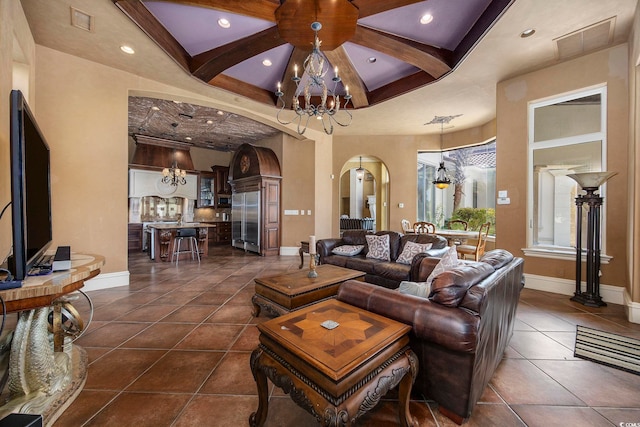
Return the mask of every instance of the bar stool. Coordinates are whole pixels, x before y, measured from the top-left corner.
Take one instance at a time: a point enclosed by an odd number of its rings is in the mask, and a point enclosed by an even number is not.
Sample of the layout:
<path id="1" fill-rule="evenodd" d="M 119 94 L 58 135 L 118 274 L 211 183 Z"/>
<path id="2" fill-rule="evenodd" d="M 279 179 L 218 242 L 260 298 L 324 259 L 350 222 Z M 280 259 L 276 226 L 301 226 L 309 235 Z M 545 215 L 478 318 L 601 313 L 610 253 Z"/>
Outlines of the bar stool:
<path id="1" fill-rule="evenodd" d="M 196 230 L 188 228 L 186 229 L 179 229 L 176 231 L 174 243 L 174 250 L 171 259 L 171 263 L 176 255 L 176 267 L 178 264 L 180 255 L 183 253 L 190 253 L 193 261 L 194 257 L 194 254 L 197 259 L 200 263 L 200 257 L 198 247 L 198 242 L 196 236 Z M 186 239 L 188 243 L 189 249 L 181 250 L 181 242 Z"/>

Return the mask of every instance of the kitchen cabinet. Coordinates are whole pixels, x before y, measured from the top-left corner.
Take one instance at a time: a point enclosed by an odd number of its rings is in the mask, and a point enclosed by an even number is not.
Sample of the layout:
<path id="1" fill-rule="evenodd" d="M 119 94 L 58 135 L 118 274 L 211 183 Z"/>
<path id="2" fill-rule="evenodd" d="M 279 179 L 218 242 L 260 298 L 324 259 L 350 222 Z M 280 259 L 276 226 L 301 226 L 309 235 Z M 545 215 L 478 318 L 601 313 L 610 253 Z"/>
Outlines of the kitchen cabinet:
<path id="1" fill-rule="evenodd" d="M 220 245 L 230 245 L 231 239 L 231 221 L 217 221 L 215 222 L 210 222 L 211 227 L 209 229 L 209 237 L 208 242 L 209 246 Z"/>
<path id="2" fill-rule="evenodd" d="M 215 204 L 215 172 L 200 172 L 198 185 L 199 191 L 198 203 L 198 207 L 213 207 Z"/>
<path id="3" fill-rule="evenodd" d="M 232 192 L 231 187 L 228 181 L 229 177 L 229 167 L 225 166 L 217 165 L 211 166 L 214 176 L 215 174 L 215 191 L 216 195 L 231 195 Z"/>
<path id="4" fill-rule="evenodd" d="M 131 252 L 137 251 L 139 252 L 143 250 L 142 243 L 143 245 L 143 224 L 139 223 L 128 223 L 128 251 Z"/>

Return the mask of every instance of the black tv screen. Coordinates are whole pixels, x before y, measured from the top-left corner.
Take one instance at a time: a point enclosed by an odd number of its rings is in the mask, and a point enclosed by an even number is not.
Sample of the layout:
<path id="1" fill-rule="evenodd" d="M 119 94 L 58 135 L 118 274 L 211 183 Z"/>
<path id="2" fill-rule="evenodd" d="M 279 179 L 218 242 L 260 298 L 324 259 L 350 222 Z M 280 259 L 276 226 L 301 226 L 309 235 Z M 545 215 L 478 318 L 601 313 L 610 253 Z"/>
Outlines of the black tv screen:
<path id="1" fill-rule="evenodd" d="M 49 147 L 35 120 L 21 92 L 15 90 L 11 92 L 10 129 L 11 194 L 12 200 L 13 242 L 13 274 L 16 280 L 23 280 L 31 267 L 39 262 L 52 241 L 52 231 L 50 185 L 50 154 Z"/>

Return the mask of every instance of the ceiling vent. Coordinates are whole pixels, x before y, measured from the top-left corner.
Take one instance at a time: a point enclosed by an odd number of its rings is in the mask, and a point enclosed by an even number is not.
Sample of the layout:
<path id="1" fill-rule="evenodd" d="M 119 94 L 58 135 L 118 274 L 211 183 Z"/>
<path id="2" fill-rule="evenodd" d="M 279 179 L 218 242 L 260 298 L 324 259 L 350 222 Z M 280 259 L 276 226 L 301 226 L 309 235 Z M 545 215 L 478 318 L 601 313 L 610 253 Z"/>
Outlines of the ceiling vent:
<path id="1" fill-rule="evenodd" d="M 565 59 L 606 47 L 613 41 L 613 32 L 615 24 L 615 16 L 608 19 L 584 28 L 561 37 L 554 39 L 556 52 L 557 59 Z"/>
<path id="2" fill-rule="evenodd" d="M 70 7 L 71 19 L 71 25 L 77 28 L 82 29 L 86 31 L 93 32 L 94 30 L 94 17 L 73 7 Z"/>

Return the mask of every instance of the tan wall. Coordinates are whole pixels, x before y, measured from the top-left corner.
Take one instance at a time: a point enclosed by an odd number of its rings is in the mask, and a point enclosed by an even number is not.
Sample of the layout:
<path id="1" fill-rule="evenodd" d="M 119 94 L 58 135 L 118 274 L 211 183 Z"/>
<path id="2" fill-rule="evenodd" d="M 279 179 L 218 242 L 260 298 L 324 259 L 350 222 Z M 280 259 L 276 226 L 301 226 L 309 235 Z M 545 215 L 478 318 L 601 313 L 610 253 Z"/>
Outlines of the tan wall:
<path id="1" fill-rule="evenodd" d="M 13 0 L 0 0 L 0 211 L 11 200 L 10 181 L 11 183 L 9 153 L 9 94 L 12 89 L 20 89 L 26 97 L 30 108 L 34 114 L 38 115 L 35 97 L 35 44 L 19 1 Z M 10 254 L 12 243 L 12 226 L 11 209 L 7 208 L 0 221 L 0 264 Z M 14 72 L 17 68 L 20 74 L 14 82 Z"/>
<path id="2" fill-rule="evenodd" d="M 608 160 L 607 171 L 618 171 L 618 175 L 610 180 L 604 205 L 607 220 L 606 239 L 606 254 L 614 257 L 610 264 L 602 266 L 601 284 L 624 286 L 626 282 L 627 209 L 613 209 L 612 206 L 625 206 L 629 203 L 627 177 L 628 105 L 628 86 L 627 45 L 621 45 L 501 82 L 497 85 L 497 190 L 507 190 L 511 201 L 511 205 L 497 205 L 496 210 L 496 246 L 521 256 L 526 245 L 527 227 L 527 110 L 529 102 L 603 83 L 607 83 L 607 118 Z M 575 279 L 575 261 L 569 261 L 541 258 L 525 257 L 525 273 L 569 279 Z"/>
<path id="3" fill-rule="evenodd" d="M 627 245 L 628 249 L 627 264 L 628 288 L 631 299 L 635 302 L 640 302 L 640 200 L 638 196 L 640 189 L 640 169 L 636 166 L 640 165 L 640 110 L 638 106 L 640 102 L 640 69 L 637 65 L 640 59 L 640 10 L 636 7 L 632 33 L 630 37 L 629 84 L 630 88 L 629 93 L 630 118 L 629 129 L 630 133 L 627 157 L 629 161 L 629 176 L 628 180 L 629 188 L 629 194 L 636 195 L 630 199 L 628 207 L 629 216 L 627 224 Z"/>

